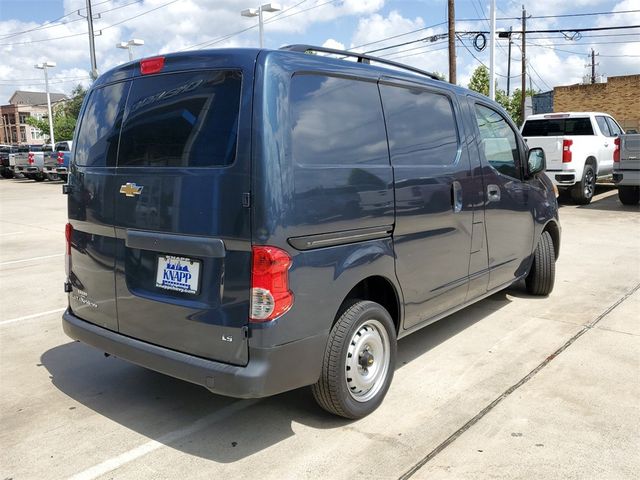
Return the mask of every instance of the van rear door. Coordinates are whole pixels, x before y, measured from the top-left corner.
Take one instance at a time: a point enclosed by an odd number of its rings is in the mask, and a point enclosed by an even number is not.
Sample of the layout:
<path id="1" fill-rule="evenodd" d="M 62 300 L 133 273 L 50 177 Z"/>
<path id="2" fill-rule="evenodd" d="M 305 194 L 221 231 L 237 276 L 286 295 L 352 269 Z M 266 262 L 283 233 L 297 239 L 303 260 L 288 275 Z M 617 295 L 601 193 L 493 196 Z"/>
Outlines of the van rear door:
<path id="1" fill-rule="evenodd" d="M 120 136 L 117 166 L 115 178 L 116 290 L 119 333 L 182 352 L 231 364 L 244 365 L 248 360 L 247 326 L 249 313 L 251 242 L 249 197 L 250 181 L 250 136 L 253 63 L 247 56 L 238 56 L 238 65 L 215 67 L 216 57 L 210 59 L 214 64 L 210 69 L 171 72 L 171 57 L 167 58 L 169 73 L 141 76 L 133 79 Z"/>

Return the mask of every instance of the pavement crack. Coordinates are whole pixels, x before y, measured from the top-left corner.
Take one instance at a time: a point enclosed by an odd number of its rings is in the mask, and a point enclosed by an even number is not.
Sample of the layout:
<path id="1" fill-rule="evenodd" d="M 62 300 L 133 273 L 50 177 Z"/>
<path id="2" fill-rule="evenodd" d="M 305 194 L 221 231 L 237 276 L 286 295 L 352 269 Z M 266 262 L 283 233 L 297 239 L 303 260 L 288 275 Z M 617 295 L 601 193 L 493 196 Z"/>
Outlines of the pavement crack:
<path id="1" fill-rule="evenodd" d="M 408 470 L 399 477 L 399 480 L 405 480 L 411 477 L 465 432 L 479 421 L 511 394 L 526 383 L 558 356 L 569 347 L 586 332 L 592 329 L 605 317 L 637 291 L 640 289 L 640 283 L 638 283 L 593 320 L 586 324 L 560 347 L 547 357 L 531 371 L 497 397 L 473 417 L 416 463 Z"/>

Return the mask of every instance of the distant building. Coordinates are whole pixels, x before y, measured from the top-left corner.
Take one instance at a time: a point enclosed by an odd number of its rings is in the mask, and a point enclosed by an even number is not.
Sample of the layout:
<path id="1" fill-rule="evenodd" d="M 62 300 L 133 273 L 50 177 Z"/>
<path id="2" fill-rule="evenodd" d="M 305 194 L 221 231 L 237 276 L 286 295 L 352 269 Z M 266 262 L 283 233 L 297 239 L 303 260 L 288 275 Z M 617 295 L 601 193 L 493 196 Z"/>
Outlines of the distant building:
<path id="1" fill-rule="evenodd" d="M 0 144 L 43 144 L 48 134 L 42 132 L 36 128 L 31 126 L 26 123 L 26 119 L 31 116 L 40 119 L 47 116 L 47 101 L 45 92 L 16 91 L 9 100 L 9 104 L 0 106 Z M 63 101 L 67 99 L 67 95 L 56 93 L 50 93 L 52 105 Z"/>
<path id="2" fill-rule="evenodd" d="M 553 112 L 553 105 L 554 91 L 548 91 L 543 93 L 535 94 L 532 98 L 533 114 L 549 113 Z"/>

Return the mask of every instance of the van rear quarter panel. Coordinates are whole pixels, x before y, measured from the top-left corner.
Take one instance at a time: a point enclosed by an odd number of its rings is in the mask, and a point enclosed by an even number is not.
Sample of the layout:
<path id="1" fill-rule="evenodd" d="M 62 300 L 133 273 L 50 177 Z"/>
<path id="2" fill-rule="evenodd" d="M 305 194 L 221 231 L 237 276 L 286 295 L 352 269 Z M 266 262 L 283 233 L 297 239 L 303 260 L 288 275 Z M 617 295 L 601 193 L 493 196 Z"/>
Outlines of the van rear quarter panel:
<path id="1" fill-rule="evenodd" d="M 393 245 L 390 237 L 345 245 L 298 251 L 286 241 L 292 237 L 393 224 L 393 176 L 390 162 L 386 166 L 364 167 L 366 175 L 349 175 L 354 169 L 346 159 L 344 168 L 333 168 L 334 175 L 328 175 L 320 169 L 316 172 L 296 164 L 291 156 L 290 88 L 293 74 L 335 75 L 337 71 L 341 77 L 377 81 L 379 74 L 374 70 L 347 65 L 342 61 L 323 58 L 319 60 L 311 55 L 276 52 L 261 52 L 257 62 L 254 96 L 252 187 L 252 239 L 254 244 L 272 245 L 285 250 L 292 256 L 292 266 L 289 273 L 290 285 L 295 297 L 292 309 L 277 320 L 264 325 L 254 324 L 250 342 L 260 345 L 278 345 L 309 336 L 329 332 L 338 309 L 348 292 L 361 280 L 374 275 L 383 276 L 391 282 L 400 296 L 400 292 L 395 275 Z M 376 176 L 381 186 L 378 195 L 384 199 L 374 210 L 368 202 L 374 201 L 364 185 L 354 184 L 354 178 L 365 178 L 370 175 Z M 310 191 L 301 187 L 301 179 L 314 175 L 314 183 L 322 182 L 322 194 L 309 202 Z M 306 219 L 303 205 L 326 202 L 315 206 Z"/>

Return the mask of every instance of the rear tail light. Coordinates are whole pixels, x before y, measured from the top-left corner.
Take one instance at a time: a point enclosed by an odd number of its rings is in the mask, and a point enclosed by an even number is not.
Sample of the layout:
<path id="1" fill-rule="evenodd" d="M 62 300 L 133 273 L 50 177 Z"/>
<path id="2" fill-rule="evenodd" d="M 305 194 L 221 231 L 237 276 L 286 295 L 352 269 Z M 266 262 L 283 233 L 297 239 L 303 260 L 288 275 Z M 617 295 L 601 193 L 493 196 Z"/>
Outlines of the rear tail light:
<path id="1" fill-rule="evenodd" d="M 65 227 L 65 238 L 66 242 L 65 257 L 65 270 L 68 282 L 71 271 L 71 248 L 73 232 L 73 226 L 68 222 Z"/>
<path id="2" fill-rule="evenodd" d="M 31 166 L 34 162 L 34 154 L 30 152 L 29 154 L 28 152 L 28 162 Z"/>
<path id="3" fill-rule="evenodd" d="M 572 157 L 571 146 L 573 143 L 573 141 L 569 139 L 564 139 L 563 141 L 562 154 L 562 163 L 569 163 L 572 161 Z"/>
<path id="4" fill-rule="evenodd" d="M 616 137 L 614 141 L 614 145 L 613 160 L 616 164 L 620 162 L 620 153 L 621 141 L 620 137 Z"/>
<path id="5" fill-rule="evenodd" d="M 62 152 L 58 152 L 57 157 L 57 162 L 60 166 L 61 165 L 64 163 L 64 153 Z"/>
<path id="6" fill-rule="evenodd" d="M 255 323 L 272 321 L 285 313 L 291 308 L 294 300 L 293 293 L 289 290 L 288 271 L 292 263 L 291 258 L 286 251 L 270 246 L 253 246 L 252 251 L 251 294 L 251 304 L 250 321 Z"/>
<path id="7" fill-rule="evenodd" d="M 161 71 L 164 67 L 164 63 L 165 57 L 155 57 L 153 58 L 145 59 L 140 62 L 140 70 L 142 75 L 157 73 Z"/>

